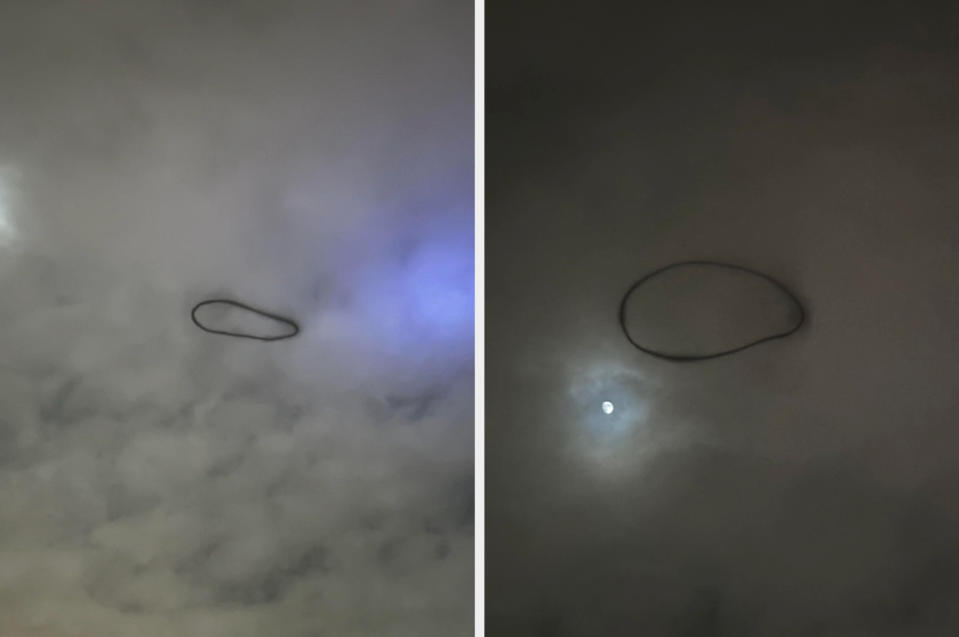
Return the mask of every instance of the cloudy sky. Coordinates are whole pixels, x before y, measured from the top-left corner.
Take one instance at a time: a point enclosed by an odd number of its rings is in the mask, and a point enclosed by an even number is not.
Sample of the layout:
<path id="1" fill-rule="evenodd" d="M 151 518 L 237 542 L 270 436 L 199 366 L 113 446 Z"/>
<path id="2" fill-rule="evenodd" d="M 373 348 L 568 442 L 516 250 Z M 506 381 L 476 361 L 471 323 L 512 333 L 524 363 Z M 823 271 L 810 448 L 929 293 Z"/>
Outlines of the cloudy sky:
<path id="1" fill-rule="evenodd" d="M 959 456 L 956 274 L 959 270 L 956 158 L 959 147 L 959 16 L 907 3 L 786 4 L 745 11 L 703 2 L 653 10 L 644 2 L 564 5 L 533 1 L 521 12 L 493 2 L 488 6 L 487 201 L 487 604 L 491 634 L 507 637 L 790 635 L 794 636 L 941 635 L 959 632 Z M 675 365 L 632 349 L 616 323 L 619 300 L 633 281 L 656 267 L 687 259 L 713 259 L 754 267 L 786 283 L 807 306 L 807 324 L 793 336 L 708 362 Z M 773 321 L 758 302 L 743 320 Z M 609 417 L 599 408 L 604 399 L 617 405 Z"/>
<path id="2" fill-rule="evenodd" d="M 0 3 L 0 538 L 0 634 L 19 637 L 204 636 L 461 636 L 472 632 L 472 7 L 470 2 L 425 0 L 342 2 L 224 0 L 120 1 L 14 0 Z M 225 296 L 293 317 L 302 328 L 299 337 L 270 344 L 202 333 L 190 321 L 190 307 L 205 298 Z"/>

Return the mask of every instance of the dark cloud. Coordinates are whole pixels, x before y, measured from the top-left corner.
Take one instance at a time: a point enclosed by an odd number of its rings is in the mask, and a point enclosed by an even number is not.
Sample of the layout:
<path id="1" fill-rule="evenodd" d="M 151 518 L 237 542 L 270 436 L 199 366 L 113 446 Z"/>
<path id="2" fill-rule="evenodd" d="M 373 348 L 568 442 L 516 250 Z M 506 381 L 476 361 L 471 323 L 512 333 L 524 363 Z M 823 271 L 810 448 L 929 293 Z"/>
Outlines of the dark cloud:
<path id="1" fill-rule="evenodd" d="M 959 309 L 950 290 L 954 287 L 957 192 L 949 176 L 955 165 L 959 20 L 949 9 L 918 5 L 848 3 L 736 9 L 724 5 L 555 7 L 535 3 L 523 11 L 490 6 L 487 123 L 487 603 L 490 634 L 570 637 L 592 635 L 932 635 L 956 632 L 956 524 L 956 358 L 952 346 Z M 617 325 L 617 305 L 631 282 L 660 265 L 693 258 L 745 264 L 777 278 L 797 294 L 809 313 L 807 326 L 791 337 L 711 362 L 676 366 L 631 349 Z M 618 405 L 609 417 L 599 409 L 603 399 Z"/>

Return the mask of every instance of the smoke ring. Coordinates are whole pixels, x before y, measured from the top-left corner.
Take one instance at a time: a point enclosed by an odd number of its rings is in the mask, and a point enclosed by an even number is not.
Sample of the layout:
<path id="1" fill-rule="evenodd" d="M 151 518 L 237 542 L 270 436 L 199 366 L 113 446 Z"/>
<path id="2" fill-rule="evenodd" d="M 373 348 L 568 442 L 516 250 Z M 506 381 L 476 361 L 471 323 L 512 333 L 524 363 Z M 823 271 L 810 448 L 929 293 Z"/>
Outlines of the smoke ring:
<path id="1" fill-rule="evenodd" d="M 800 300 L 786 285 L 771 276 L 744 266 L 705 260 L 690 260 L 670 264 L 659 268 L 645 275 L 631 285 L 623 296 L 619 306 L 619 322 L 621 330 L 629 342 L 637 349 L 654 357 L 674 362 L 695 362 L 713 359 L 733 354 L 766 342 L 787 337 L 798 331 L 805 323 L 806 311 Z M 795 324 L 788 330 L 763 337 L 731 349 L 699 355 L 678 354 L 656 350 L 643 345 L 632 337 L 626 324 L 626 306 L 630 296 L 651 279 L 669 270 L 690 265 L 711 266 L 744 272 L 758 277 L 771 284 L 788 298 L 798 308 L 798 318 Z"/>
<path id="2" fill-rule="evenodd" d="M 198 303 L 191 309 L 191 320 L 197 327 L 206 332 L 220 335 L 264 341 L 277 341 L 295 337 L 300 331 L 299 325 L 293 319 L 275 314 L 256 308 L 244 303 L 230 299 L 208 299 Z M 201 307 L 214 304 L 222 304 L 236 307 L 286 325 L 293 329 L 290 333 L 277 336 L 266 336 L 214 329 L 201 323 L 196 314 Z"/>

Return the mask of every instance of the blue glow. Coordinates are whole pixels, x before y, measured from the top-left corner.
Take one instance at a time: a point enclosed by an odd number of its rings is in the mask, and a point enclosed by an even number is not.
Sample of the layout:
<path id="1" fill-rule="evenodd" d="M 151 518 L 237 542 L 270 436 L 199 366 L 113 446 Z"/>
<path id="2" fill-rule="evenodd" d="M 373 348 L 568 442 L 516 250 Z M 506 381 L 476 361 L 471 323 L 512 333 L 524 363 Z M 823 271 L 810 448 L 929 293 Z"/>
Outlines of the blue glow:
<path id="1" fill-rule="evenodd" d="M 458 332 L 472 327 L 474 311 L 474 279 L 472 242 L 449 239 L 443 242 L 429 243 L 414 251 L 407 264 L 403 283 L 408 295 L 413 321 L 442 333 Z"/>
<path id="2" fill-rule="evenodd" d="M 434 358 L 440 352 L 458 359 L 472 352 L 474 308 L 474 269 L 472 223 L 464 223 L 459 227 L 421 228 L 422 234 L 394 244 L 392 258 L 372 264 L 362 275 L 360 299 L 362 320 L 378 338 L 380 345 L 404 356 L 414 349 Z M 437 350 L 429 345 L 438 341 L 456 351 Z"/>

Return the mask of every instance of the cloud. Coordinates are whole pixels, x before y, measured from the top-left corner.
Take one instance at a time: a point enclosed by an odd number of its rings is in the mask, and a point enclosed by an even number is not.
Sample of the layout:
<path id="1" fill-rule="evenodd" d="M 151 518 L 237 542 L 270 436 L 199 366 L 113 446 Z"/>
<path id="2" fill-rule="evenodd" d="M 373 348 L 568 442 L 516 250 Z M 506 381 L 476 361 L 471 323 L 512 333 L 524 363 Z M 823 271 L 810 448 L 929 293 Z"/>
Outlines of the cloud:
<path id="1" fill-rule="evenodd" d="M 828 14 L 777 6 L 778 16 L 700 7 L 632 14 L 626 6 L 524 13 L 515 20 L 546 35 L 532 43 L 523 27 L 499 38 L 486 68 L 497 80 L 488 93 L 486 158 L 500 170 L 489 181 L 487 254 L 487 463 L 487 571 L 488 630 L 501 636 L 934 635 L 957 631 L 956 595 L 956 396 L 954 340 L 959 308 L 954 299 L 956 191 L 947 175 L 955 168 L 956 53 L 950 18 L 914 8 L 840 6 Z M 808 325 L 791 337 L 715 361 L 676 366 L 632 349 L 617 325 L 618 303 L 632 282 L 661 264 L 696 258 L 748 264 L 787 283 L 809 310 Z M 609 418 L 598 407 L 607 398 L 618 406 Z M 486 21 L 490 32 L 506 23 L 506 14 Z"/>
<path id="2" fill-rule="evenodd" d="M 0 110 L 0 157 L 5 197 L 18 234 L 0 256 L 0 359 L 0 634 L 46 637 L 130 635 L 457 635 L 472 631 L 472 314 L 472 147 L 471 6 L 467 3 L 290 2 L 197 2 L 6 3 L 0 10 L 0 40 L 19 52 L 0 61 L 0 83 L 11 98 Z M 207 334 L 190 324 L 189 309 L 200 300 L 223 295 L 296 318 L 303 332 L 292 340 L 263 344 Z M 412 410 L 396 404 L 396 397 L 413 397 Z"/>

